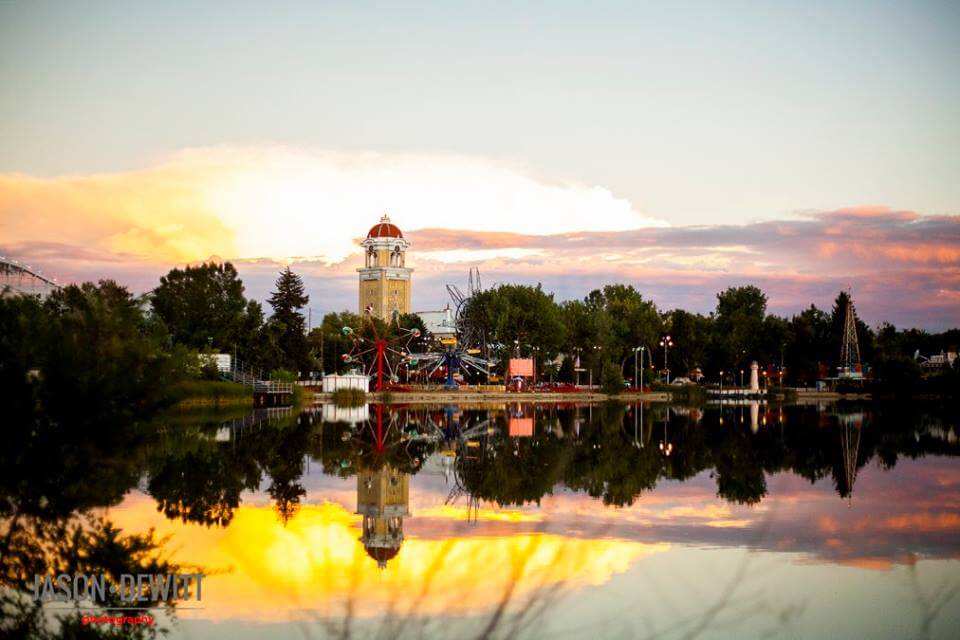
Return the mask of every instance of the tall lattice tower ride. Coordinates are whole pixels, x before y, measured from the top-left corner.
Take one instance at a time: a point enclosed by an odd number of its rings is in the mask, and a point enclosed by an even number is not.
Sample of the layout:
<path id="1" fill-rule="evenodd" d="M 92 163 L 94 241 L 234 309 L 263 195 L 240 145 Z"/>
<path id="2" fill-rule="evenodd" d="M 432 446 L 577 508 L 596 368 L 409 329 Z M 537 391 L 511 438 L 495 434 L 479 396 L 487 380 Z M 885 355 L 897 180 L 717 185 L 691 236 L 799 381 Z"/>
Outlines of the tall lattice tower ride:
<path id="1" fill-rule="evenodd" d="M 848 295 L 846 304 L 843 335 L 842 339 L 839 372 L 841 377 L 858 377 L 862 375 L 862 370 L 860 362 L 860 354 L 856 328 L 856 318 L 852 298 Z"/>

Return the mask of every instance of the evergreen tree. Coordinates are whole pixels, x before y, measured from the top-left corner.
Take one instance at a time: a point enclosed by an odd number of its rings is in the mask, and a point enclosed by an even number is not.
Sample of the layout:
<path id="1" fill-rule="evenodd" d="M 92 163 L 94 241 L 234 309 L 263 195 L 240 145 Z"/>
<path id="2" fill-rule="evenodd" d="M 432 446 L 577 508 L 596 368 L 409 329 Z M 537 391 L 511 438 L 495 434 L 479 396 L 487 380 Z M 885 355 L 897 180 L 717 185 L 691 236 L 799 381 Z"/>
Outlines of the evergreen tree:
<path id="1" fill-rule="evenodd" d="M 311 368 L 310 350 L 305 331 L 305 319 L 301 310 L 305 307 L 309 300 L 301 278 L 288 267 L 278 275 L 276 289 L 267 300 L 273 309 L 273 316 L 269 320 L 277 334 L 277 342 L 283 355 L 283 366 L 304 374 Z"/>

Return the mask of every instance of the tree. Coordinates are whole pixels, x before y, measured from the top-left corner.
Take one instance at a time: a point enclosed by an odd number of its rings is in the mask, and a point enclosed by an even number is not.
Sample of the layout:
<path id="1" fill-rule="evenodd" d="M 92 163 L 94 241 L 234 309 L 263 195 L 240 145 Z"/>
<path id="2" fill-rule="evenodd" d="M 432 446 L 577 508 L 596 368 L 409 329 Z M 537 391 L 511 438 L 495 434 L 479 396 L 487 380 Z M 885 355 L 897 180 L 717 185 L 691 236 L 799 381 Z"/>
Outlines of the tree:
<path id="1" fill-rule="evenodd" d="M 235 348 L 242 357 L 249 357 L 246 352 L 253 346 L 255 336 L 263 321 L 262 309 L 258 303 L 244 298 L 244 287 L 234 266 L 230 262 L 218 264 L 212 262 L 196 266 L 172 270 L 162 277 L 159 285 L 150 296 L 152 310 L 164 323 L 173 341 L 195 349 L 215 349 L 231 353 Z"/>
<path id="2" fill-rule="evenodd" d="M 619 367 L 615 363 L 607 361 L 602 368 L 601 381 L 601 388 L 604 393 L 617 395 L 624 390 L 624 380 Z"/>
<path id="3" fill-rule="evenodd" d="M 757 358 L 758 337 L 766 314 L 767 297 L 759 288 L 752 286 L 731 287 L 717 295 L 717 305 L 715 315 L 715 329 L 713 349 L 714 362 L 712 366 L 722 368 L 732 366 L 746 367 L 750 359 Z"/>
<path id="4" fill-rule="evenodd" d="M 352 338 L 342 333 L 343 328 L 359 329 L 361 320 L 359 315 L 347 311 L 329 313 L 324 316 L 319 326 L 312 329 L 308 337 L 309 348 L 323 372 L 332 373 L 338 372 L 342 364 L 342 356 L 350 351 L 353 343 Z"/>
<path id="5" fill-rule="evenodd" d="M 663 329 L 662 320 L 655 305 L 650 301 L 644 300 L 642 296 L 632 285 L 614 284 L 592 292 L 587 297 L 588 306 L 598 310 L 606 316 L 606 320 L 598 324 L 606 329 L 607 334 L 604 346 L 605 357 L 615 362 L 621 378 L 626 362 L 631 356 L 634 348 L 642 345 L 650 349 L 657 340 Z"/>
<path id="6" fill-rule="evenodd" d="M 524 353 L 529 349 L 528 345 L 540 347 L 542 356 L 553 357 L 564 342 L 565 328 L 560 311 L 551 294 L 545 293 L 539 284 L 535 287 L 524 285 L 505 285 L 479 292 L 471 297 L 463 313 L 467 321 L 473 325 L 479 335 L 485 335 L 487 343 L 500 344 L 506 348 L 504 355 L 517 344 Z"/>
<path id="7" fill-rule="evenodd" d="M 811 383 L 818 378 L 820 364 L 828 364 L 829 360 L 828 346 L 829 342 L 829 315 L 812 305 L 790 320 L 790 340 L 785 349 L 785 360 L 788 380 L 795 384 L 799 382 Z"/>
<path id="8" fill-rule="evenodd" d="M 278 275 L 276 289 L 267 300 L 273 309 L 273 314 L 269 321 L 277 337 L 277 343 L 282 354 L 283 361 L 281 366 L 303 373 L 311 369 L 310 350 L 305 333 L 305 319 L 301 311 L 309 301 L 301 278 L 288 267 Z"/>
<path id="9" fill-rule="evenodd" d="M 626 365 L 634 355 L 634 349 L 641 345 L 651 349 L 662 331 L 663 324 L 656 307 L 651 301 L 645 300 L 635 288 L 629 285 L 615 284 L 591 291 L 582 301 L 571 301 L 563 304 L 562 308 L 567 338 L 565 347 L 568 351 L 581 353 L 586 367 L 598 373 L 603 360 L 613 361 L 619 375 L 623 376 Z"/>
<path id="10" fill-rule="evenodd" d="M 164 403 L 179 374 L 169 353 L 163 349 L 166 338 L 162 325 L 152 321 L 144 312 L 142 299 L 133 297 L 126 288 L 108 280 L 95 284 L 71 285 L 55 291 L 43 303 L 31 297 L 0 298 L 0 380 L 10 401 L 6 406 L 12 418 L 20 414 L 29 421 L 40 410 L 54 422 L 66 419 L 81 405 L 91 412 L 107 410 L 132 414 Z"/>
<path id="11" fill-rule="evenodd" d="M 576 376 L 574 359 L 570 356 L 565 356 L 559 369 L 557 377 L 558 381 L 566 383 L 571 383 L 575 382 L 575 374 Z"/>
<path id="12" fill-rule="evenodd" d="M 710 375 L 707 371 L 709 347 L 713 329 L 713 322 L 712 318 L 678 309 L 665 314 L 664 323 L 664 332 L 669 333 L 673 340 L 673 344 L 668 353 L 670 370 L 679 372 L 675 375 L 685 375 L 698 367 L 704 369 L 705 375 Z"/>

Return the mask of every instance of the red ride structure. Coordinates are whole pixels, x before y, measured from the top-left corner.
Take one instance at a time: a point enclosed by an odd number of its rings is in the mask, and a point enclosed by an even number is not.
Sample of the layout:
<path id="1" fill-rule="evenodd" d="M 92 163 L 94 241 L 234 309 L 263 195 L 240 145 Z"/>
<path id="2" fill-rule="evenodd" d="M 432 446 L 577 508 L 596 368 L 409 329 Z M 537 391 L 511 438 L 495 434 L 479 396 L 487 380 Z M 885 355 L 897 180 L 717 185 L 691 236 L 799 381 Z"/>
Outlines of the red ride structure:
<path id="1" fill-rule="evenodd" d="M 353 345 L 350 351 L 341 357 L 346 364 L 356 363 L 369 378 L 376 374 L 375 391 L 382 391 L 386 389 L 384 374 L 387 373 L 387 383 L 395 383 L 399 381 L 398 373 L 400 365 L 405 363 L 410 353 L 409 344 L 421 336 L 420 329 L 407 329 L 399 326 L 399 322 L 395 321 L 395 334 L 382 336 L 372 315 L 372 308 L 367 306 L 362 320 L 364 325 L 359 332 L 345 325 L 341 330 L 341 334 L 352 337 Z"/>

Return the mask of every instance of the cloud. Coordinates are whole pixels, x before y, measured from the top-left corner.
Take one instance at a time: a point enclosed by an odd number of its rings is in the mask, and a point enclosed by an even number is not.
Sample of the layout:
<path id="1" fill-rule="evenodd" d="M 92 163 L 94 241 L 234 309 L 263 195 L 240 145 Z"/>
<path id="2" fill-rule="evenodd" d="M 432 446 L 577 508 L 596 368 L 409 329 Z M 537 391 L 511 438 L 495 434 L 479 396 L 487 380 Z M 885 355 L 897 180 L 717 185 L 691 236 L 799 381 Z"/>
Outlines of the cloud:
<path id="1" fill-rule="evenodd" d="M 577 232 L 534 236 L 514 234 L 471 234 L 471 241 L 487 252 L 499 250 L 499 257 L 465 261 L 461 270 L 478 265 L 489 281 L 538 281 L 561 298 L 580 297 L 590 289 L 614 281 L 632 282 L 663 307 L 680 307 L 708 313 L 715 304 L 715 293 L 730 285 L 757 284 L 769 294 L 771 310 L 789 315 L 813 303 L 827 307 L 840 289 L 852 288 L 860 315 L 870 323 L 889 320 L 899 324 L 935 328 L 957 325 L 960 309 L 960 216 L 929 216 L 881 207 L 865 207 L 806 213 L 795 219 L 758 222 L 754 224 L 651 228 L 614 232 Z M 419 267 L 430 272 L 430 258 L 457 247 L 457 237 L 444 230 L 425 229 L 409 234 L 416 246 L 427 246 L 431 250 L 417 258 Z M 455 265 L 445 264 L 448 273 Z"/>
<path id="2" fill-rule="evenodd" d="M 790 315 L 812 303 L 828 307 L 838 290 L 852 287 L 860 316 L 872 324 L 883 320 L 934 329 L 957 325 L 960 313 L 960 215 L 932 215 L 875 205 L 802 212 L 790 219 L 762 221 L 744 225 L 665 226 L 602 187 L 552 181 L 519 167 L 486 159 L 447 155 L 317 152 L 281 148 L 224 148 L 189 149 L 147 169 L 112 174 L 42 179 L 18 174 L 0 175 L 0 251 L 39 266 L 48 274 L 66 281 L 112 277 L 145 291 L 171 266 L 219 255 L 237 264 L 252 296 L 265 299 L 280 268 L 292 262 L 305 277 L 317 312 L 354 307 L 358 241 L 386 209 L 413 245 L 407 263 L 415 268 L 414 304 L 418 309 L 441 308 L 447 301 L 444 283 L 463 281 L 468 267 L 480 267 L 485 282 L 541 283 L 561 299 L 582 297 L 591 289 L 613 281 L 632 283 L 662 307 L 710 312 L 717 292 L 732 285 L 757 284 L 769 294 L 771 310 Z"/>
<path id="3" fill-rule="evenodd" d="M 547 181 L 519 167 L 478 158 L 445 155 L 313 152 L 272 147 L 264 149 L 238 148 L 207 148 L 186 150 L 153 167 L 124 173 L 44 179 L 15 174 L 0 176 L 0 214 L 7 242 L 46 240 L 132 254 L 148 260 L 182 261 L 203 259 L 212 254 L 242 258 L 302 256 L 335 263 L 356 252 L 355 241 L 386 211 L 405 229 L 435 227 L 492 232 L 537 233 L 594 229 L 617 231 L 660 223 L 636 211 L 629 202 L 599 186 Z"/>

